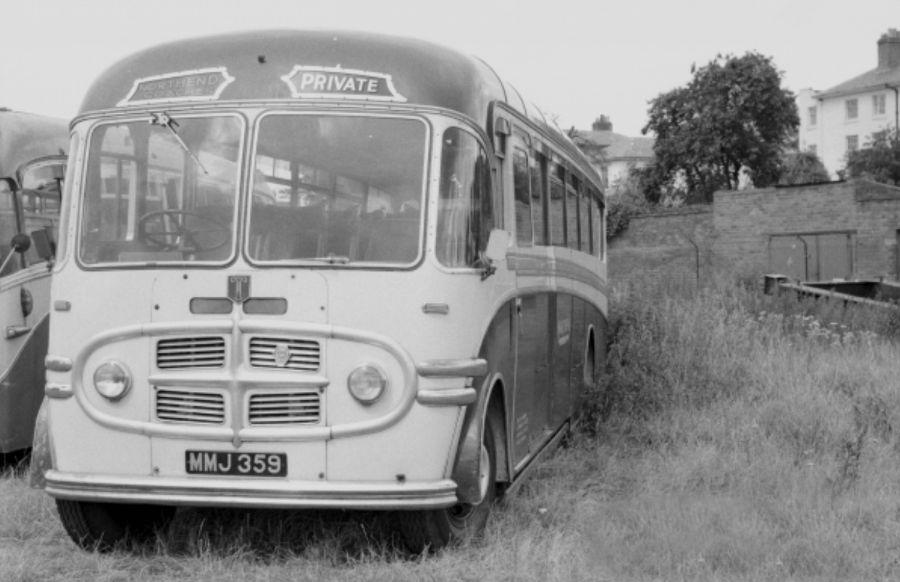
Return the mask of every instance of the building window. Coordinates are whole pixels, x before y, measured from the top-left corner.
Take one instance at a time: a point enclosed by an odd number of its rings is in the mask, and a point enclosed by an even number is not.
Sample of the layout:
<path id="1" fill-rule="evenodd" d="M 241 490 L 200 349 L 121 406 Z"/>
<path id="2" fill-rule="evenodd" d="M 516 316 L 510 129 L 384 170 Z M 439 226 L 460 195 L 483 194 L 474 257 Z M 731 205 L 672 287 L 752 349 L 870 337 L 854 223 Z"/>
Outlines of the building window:
<path id="1" fill-rule="evenodd" d="M 817 106 L 812 106 L 808 108 L 808 112 L 809 126 L 816 126 L 817 122 Z"/>
<path id="2" fill-rule="evenodd" d="M 846 139 L 847 143 L 847 153 L 852 152 L 858 149 L 858 135 L 848 135 Z"/>
<path id="3" fill-rule="evenodd" d="M 812 144 L 808 146 L 807 151 L 813 155 L 817 155 L 817 146 L 814 144 Z"/>
<path id="4" fill-rule="evenodd" d="M 885 94 L 877 94 L 872 96 L 873 110 L 873 116 L 885 115 L 885 110 L 886 98 Z"/>
<path id="5" fill-rule="evenodd" d="M 857 119 L 858 115 L 858 100 L 854 98 L 855 99 L 849 99 L 845 101 L 846 113 L 846 119 Z"/>

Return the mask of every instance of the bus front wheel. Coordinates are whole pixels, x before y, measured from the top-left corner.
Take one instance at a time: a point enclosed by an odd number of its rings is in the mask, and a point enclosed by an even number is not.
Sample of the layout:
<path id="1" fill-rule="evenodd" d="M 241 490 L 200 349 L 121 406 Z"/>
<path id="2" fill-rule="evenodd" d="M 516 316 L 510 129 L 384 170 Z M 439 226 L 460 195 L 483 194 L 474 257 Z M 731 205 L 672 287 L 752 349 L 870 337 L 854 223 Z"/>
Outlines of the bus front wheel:
<path id="1" fill-rule="evenodd" d="M 175 508 L 167 506 L 104 503 L 57 499 L 56 504 L 60 518 L 65 530 L 76 544 L 86 550 L 110 551 L 120 544 L 127 542 L 143 543 L 153 539 L 157 531 L 167 527 L 174 515 Z"/>
<path id="2" fill-rule="evenodd" d="M 411 552 L 419 553 L 441 549 L 451 543 L 481 539 L 496 495 L 497 458 L 492 417 L 488 415 L 482 439 L 479 482 L 481 490 L 481 501 L 476 504 L 461 503 L 445 509 L 405 512 L 400 515 L 400 528 L 404 543 Z"/>

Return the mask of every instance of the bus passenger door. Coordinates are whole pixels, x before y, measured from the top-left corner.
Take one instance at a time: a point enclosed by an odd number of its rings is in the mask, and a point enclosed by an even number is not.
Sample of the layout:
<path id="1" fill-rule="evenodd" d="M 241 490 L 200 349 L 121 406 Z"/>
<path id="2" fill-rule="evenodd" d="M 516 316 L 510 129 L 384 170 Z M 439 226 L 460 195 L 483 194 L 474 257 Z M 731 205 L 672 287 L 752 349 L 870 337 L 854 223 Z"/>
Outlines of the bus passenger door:
<path id="1" fill-rule="evenodd" d="M 516 247 L 512 253 L 510 263 L 515 271 L 518 294 L 516 301 L 516 372 L 512 427 L 514 436 L 514 459 L 517 466 L 535 452 L 543 437 L 548 421 L 551 374 L 551 351 L 554 341 L 551 324 L 555 307 L 553 295 L 548 292 L 550 281 L 550 250 L 547 243 L 544 192 L 546 188 L 546 164 L 533 141 L 517 128 L 512 137 L 511 162 L 507 183 L 511 183 L 514 195 Z"/>

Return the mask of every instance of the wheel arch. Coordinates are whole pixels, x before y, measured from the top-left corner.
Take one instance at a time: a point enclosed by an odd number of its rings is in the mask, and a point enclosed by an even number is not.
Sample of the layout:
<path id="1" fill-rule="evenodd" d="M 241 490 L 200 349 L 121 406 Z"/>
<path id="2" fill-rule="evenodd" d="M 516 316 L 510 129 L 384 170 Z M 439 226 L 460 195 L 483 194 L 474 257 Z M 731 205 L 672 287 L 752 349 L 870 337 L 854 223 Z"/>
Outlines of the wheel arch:
<path id="1" fill-rule="evenodd" d="M 492 420 L 491 424 L 497 456 L 497 481 L 506 482 L 510 481 L 510 476 L 506 422 L 505 385 L 502 374 L 492 374 L 483 380 L 478 400 L 467 411 L 451 477 L 457 483 L 457 497 L 460 502 L 474 504 L 480 502 L 481 495 L 478 480 L 481 468 L 481 444 L 489 416 Z"/>

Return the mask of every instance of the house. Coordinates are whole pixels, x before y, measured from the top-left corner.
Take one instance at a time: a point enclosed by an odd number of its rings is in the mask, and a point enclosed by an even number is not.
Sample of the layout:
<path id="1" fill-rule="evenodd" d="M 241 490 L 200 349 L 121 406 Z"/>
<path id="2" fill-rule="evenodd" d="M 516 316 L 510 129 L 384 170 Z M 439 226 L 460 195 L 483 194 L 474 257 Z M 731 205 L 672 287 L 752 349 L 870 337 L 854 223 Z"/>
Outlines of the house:
<path id="1" fill-rule="evenodd" d="M 645 137 L 630 137 L 614 132 L 611 121 L 605 116 L 601 115 L 592 125 L 591 130 L 571 130 L 569 134 L 573 141 L 589 158 L 592 164 L 600 173 L 608 192 L 614 194 L 616 185 L 625 179 L 632 167 L 644 167 L 651 163 L 654 156 L 653 151 L 654 139 Z"/>
<path id="2" fill-rule="evenodd" d="M 834 178 L 846 165 L 846 157 L 848 152 L 865 146 L 875 133 L 900 126 L 900 30 L 891 29 L 877 41 L 878 66 L 824 91 L 805 89 L 798 93 L 796 101 L 800 117 L 799 138 L 800 151 L 812 151 L 817 155 Z"/>

